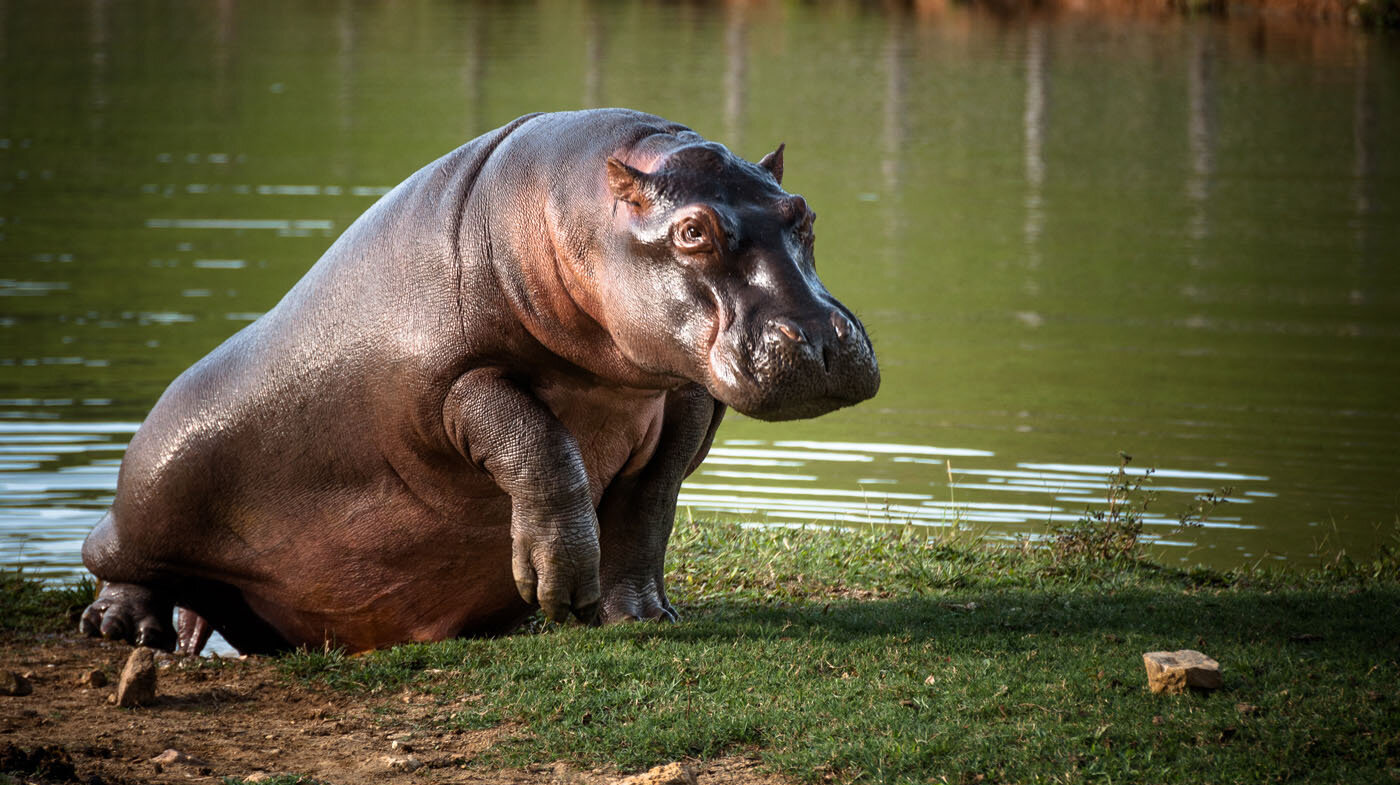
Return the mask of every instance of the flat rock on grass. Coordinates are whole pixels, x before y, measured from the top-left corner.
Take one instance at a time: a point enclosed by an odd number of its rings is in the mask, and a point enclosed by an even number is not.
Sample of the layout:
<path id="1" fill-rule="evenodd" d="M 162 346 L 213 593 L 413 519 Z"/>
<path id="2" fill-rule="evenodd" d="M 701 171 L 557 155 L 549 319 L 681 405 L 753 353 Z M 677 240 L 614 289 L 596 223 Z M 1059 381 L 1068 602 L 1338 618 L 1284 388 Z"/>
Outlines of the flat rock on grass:
<path id="1" fill-rule="evenodd" d="M 118 706 L 127 707 L 145 705 L 153 702 L 156 695 L 156 685 L 157 675 L 154 650 L 144 647 L 139 647 L 133 651 L 127 660 L 120 678 L 115 696 L 115 702 Z"/>
<path id="2" fill-rule="evenodd" d="M 1196 650 L 1179 650 L 1174 652 L 1161 651 L 1144 653 L 1143 657 L 1150 687 L 1153 693 L 1181 694 L 1189 687 L 1204 690 L 1213 690 L 1222 687 L 1220 667 L 1217 661 Z"/>

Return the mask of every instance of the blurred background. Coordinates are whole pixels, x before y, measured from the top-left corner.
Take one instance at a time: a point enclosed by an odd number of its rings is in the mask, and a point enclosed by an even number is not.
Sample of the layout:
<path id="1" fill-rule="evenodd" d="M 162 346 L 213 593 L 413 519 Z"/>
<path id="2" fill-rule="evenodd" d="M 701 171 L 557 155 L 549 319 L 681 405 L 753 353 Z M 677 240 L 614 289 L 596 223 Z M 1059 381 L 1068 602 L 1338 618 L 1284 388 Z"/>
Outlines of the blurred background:
<path id="1" fill-rule="evenodd" d="M 679 515 L 779 525 L 912 525 L 1000 538 L 1039 537 L 1103 503 L 1106 474 L 1129 452 L 1134 470 L 1155 469 L 1147 529 L 1167 563 L 1307 565 L 1342 548 L 1360 556 L 1397 541 L 1400 486 L 1400 39 L 1355 26 L 1367 4 L 1223 7 L 1136 3 L 978 4 L 552 2 L 0 2 L 0 562 L 49 576 L 79 575 L 78 545 L 111 500 L 123 446 L 170 379 L 275 303 L 349 224 L 391 186 L 452 148 L 523 113 L 600 106 L 630 106 L 685 123 L 752 161 L 786 141 L 786 185 L 818 211 L 817 267 L 829 289 L 866 321 L 885 376 L 876 400 L 817 420 L 769 425 L 730 414 L 708 462 L 686 483 Z M 1222 486 L 1231 494 L 1201 528 L 1177 532 L 1177 513 Z"/>

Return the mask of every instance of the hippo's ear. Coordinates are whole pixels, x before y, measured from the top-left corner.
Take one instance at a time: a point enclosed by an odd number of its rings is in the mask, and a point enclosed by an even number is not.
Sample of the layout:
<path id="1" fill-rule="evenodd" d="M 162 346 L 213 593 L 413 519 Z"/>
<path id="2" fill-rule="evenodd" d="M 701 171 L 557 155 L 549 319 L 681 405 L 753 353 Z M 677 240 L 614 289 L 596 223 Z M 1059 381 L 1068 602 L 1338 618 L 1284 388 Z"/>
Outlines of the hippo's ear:
<path id="1" fill-rule="evenodd" d="M 776 150 L 766 155 L 758 162 L 760 166 L 769 171 L 780 186 L 781 185 L 783 174 L 783 153 L 786 145 L 781 143 Z"/>
<path id="2" fill-rule="evenodd" d="M 609 157 L 606 162 L 608 183 L 614 198 L 628 203 L 643 211 L 650 207 L 651 200 L 647 192 L 647 174 L 636 169 L 614 157 Z"/>

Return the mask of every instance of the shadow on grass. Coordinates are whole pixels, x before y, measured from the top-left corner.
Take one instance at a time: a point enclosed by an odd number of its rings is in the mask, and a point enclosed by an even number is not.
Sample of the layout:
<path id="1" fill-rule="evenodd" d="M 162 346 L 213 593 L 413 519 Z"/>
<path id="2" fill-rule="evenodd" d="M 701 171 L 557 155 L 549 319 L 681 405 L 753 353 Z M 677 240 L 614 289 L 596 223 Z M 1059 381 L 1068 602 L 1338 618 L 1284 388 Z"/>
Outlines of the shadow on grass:
<path id="1" fill-rule="evenodd" d="M 1317 589 L 1259 592 L 1190 593 L 1147 589 L 1121 589 L 1105 595 L 1081 591 L 1008 589 L 958 593 L 954 598 L 911 598 L 773 606 L 720 603 L 678 625 L 638 628 L 634 634 L 676 641 L 721 641 L 758 634 L 814 635 L 837 643 L 895 636 L 939 640 L 1008 641 L 1008 650 L 1018 649 L 1025 635 L 1079 637 L 1094 634 L 1158 641 L 1160 646 L 1193 647 L 1200 645 L 1299 645 L 1322 656 L 1358 649 L 1391 656 L 1400 649 L 1400 591 L 1393 589 L 1355 589 L 1343 593 Z"/>

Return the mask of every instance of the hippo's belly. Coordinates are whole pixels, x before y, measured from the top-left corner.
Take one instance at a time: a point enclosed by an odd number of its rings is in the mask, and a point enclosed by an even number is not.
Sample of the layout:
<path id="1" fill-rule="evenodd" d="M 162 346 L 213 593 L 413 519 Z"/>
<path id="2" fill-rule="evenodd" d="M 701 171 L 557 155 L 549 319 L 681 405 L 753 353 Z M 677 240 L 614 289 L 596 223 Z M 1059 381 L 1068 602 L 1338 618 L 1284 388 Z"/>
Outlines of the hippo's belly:
<path id="1" fill-rule="evenodd" d="M 401 464 L 377 480 L 380 487 L 343 495 L 338 521 L 326 521 L 314 528 L 300 526 L 300 535 L 280 548 L 282 556 L 268 560 L 285 568 L 243 589 L 253 609 L 295 644 L 320 645 L 328 638 L 352 650 L 375 648 L 406 640 L 437 640 L 464 632 L 511 627 L 531 611 L 518 595 L 511 573 L 510 498 L 493 486 L 483 489 L 481 474 L 464 462 L 448 461 L 455 471 L 446 471 L 438 461 L 424 461 L 410 468 Z M 659 436 L 664 395 L 619 396 L 614 393 L 572 391 L 563 395 L 553 386 L 540 395 L 576 437 L 590 480 L 595 508 L 615 476 L 639 470 L 650 457 Z M 300 569 L 299 565 L 317 565 L 313 570 Z"/>
<path id="2" fill-rule="evenodd" d="M 353 651 L 382 647 L 397 642 L 438 640 L 467 631 L 490 631 L 512 625 L 530 611 L 516 593 L 510 570 L 509 498 L 503 496 L 475 499 L 470 518 L 450 518 L 419 504 L 407 490 L 356 510 L 356 525 L 341 532 L 320 533 L 308 530 L 280 545 L 263 566 L 279 565 L 240 587 L 251 608 L 294 645 L 319 645 L 327 641 Z"/>

